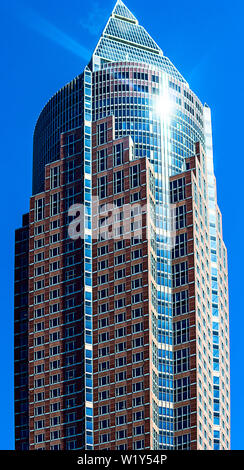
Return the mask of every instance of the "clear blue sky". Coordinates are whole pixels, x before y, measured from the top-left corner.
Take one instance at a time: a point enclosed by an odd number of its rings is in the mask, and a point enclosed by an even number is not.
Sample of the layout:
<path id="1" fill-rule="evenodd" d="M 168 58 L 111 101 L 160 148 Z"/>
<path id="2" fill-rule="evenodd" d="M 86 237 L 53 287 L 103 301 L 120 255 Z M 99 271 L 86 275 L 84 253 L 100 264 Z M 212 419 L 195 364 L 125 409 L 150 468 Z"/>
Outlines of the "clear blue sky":
<path id="1" fill-rule="evenodd" d="M 14 231 L 21 223 L 21 214 L 28 211 L 32 172 L 32 135 L 39 112 L 50 97 L 60 88 L 83 70 L 114 5 L 114 0 L 99 0 L 88 2 L 81 0 L 1 0 L 0 6 L 1 82 L 1 176 L 1 197 L 3 213 L 1 219 L 1 294 L 0 366 L 1 376 L 0 399 L 0 449 L 10 449 L 14 448 L 13 409 L 13 311 Z M 125 0 L 128 6 L 187 80 L 191 88 L 203 102 L 207 102 L 212 109 L 215 168 L 218 190 L 218 201 L 223 214 L 224 237 L 229 253 L 229 271 L 231 342 L 232 424 L 232 449 L 244 449 L 243 423 L 244 419 L 244 382 L 243 359 L 244 311 L 242 295 L 243 283 L 244 250 L 239 249 L 244 230 L 243 205 L 243 148 L 241 144 L 243 133 L 244 86 L 243 37 L 244 5 L 242 0 L 223 1 L 215 0 L 156 0 L 152 2 L 143 0 Z"/>

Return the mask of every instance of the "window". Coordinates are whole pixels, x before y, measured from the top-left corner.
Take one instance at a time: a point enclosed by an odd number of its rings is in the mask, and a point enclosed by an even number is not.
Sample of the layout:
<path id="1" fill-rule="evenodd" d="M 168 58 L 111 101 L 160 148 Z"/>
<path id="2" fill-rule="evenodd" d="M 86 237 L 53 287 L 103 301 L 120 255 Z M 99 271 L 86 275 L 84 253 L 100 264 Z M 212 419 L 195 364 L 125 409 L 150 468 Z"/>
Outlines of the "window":
<path id="1" fill-rule="evenodd" d="M 60 277 L 61 276 L 58 275 L 50 277 L 50 286 L 58 284 L 60 281 Z"/>
<path id="2" fill-rule="evenodd" d="M 60 295 L 60 291 L 59 289 L 55 289 L 55 290 L 49 292 L 49 298 L 50 300 L 55 299 L 57 299 Z"/>
<path id="3" fill-rule="evenodd" d="M 54 230 L 60 227 L 60 220 L 59 219 L 52 221 L 50 224 L 50 230 Z"/>
<path id="4" fill-rule="evenodd" d="M 100 372 L 102 372 L 108 370 L 109 370 L 110 366 L 110 362 L 108 361 L 104 361 L 106 362 L 102 362 L 98 364 L 98 368 Z"/>
<path id="5" fill-rule="evenodd" d="M 176 374 L 184 372 L 189 370 L 189 354 L 190 356 L 189 348 L 185 348 L 187 349 L 182 349 L 174 352 L 174 373 Z"/>
<path id="6" fill-rule="evenodd" d="M 175 203 L 185 199 L 185 178 L 180 178 L 170 182 L 170 191 L 171 203 Z"/>
<path id="7" fill-rule="evenodd" d="M 38 308 L 40 309 L 36 309 L 35 312 L 34 316 L 35 318 L 39 318 L 43 316 L 44 316 L 44 308 Z"/>
<path id="8" fill-rule="evenodd" d="M 187 233 L 183 233 L 185 234 L 177 235 L 175 239 L 175 243 L 174 247 L 172 251 L 172 255 L 173 259 L 185 256 L 187 255 Z"/>
<path id="9" fill-rule="evenodd" d="M 42 434 L 35 435 L 35 444 L 41 443 L 45 441 L 45 435 L 44 433 Z"/>
<path id="10" fill-rule="evenodd" d="M 116 411 L 121 411 L 125 409 L 126 409 L 126 400 L 124 400 L 122 401 L 116 402 L 115 407 L 116 407 Z"/>
<path id="11" fill-rule="evenodd" d="M 109 304 L 107 303 L 103 303 L 105 304 L 100 304 L 98 307 L 98 312 L 99 314 L 108 312 L 109 310 Z"/>
<path id="12" fill-rule="evenodd" d="M 45 231 L 44 225 L 39 225 L 35 227 L 34 232 L 34 233 L 36 236 L 44 233 Z"/>
<path id="13" fill-rule="evenodd" d="M 44 302 L 44 294 L 42 294 L 34 296 L 34 304 L 36 305 L 40 303 Z"/>
<path id="14" fill-rule="evenodd" d="M 133 265 L 131 268 L 131 273 L 132 275 L 135 274 L 141 273 L 143 270 L 143 265 L 141 264 L 135 264 L 137 265 Z"/>
<path id="15" fill-rule="evenodd" d="M 114 206 L 118 207 L 122 207 L 124 204 L 124 197 L 120 197 L 122 198 L 115 199 L 114 202 Z"/>
<path id="16" fill-rule="evenodd" d="M 185 406 L 177 408 L 174 410 L 175 418 L 175 431 L 179 431 L 190 427 L 190 405 L 186 406 Z"/>
<path id="17" fill-rule="evenodd" d="M 60 318 L 58 317 L 56 317 L 52 319 L 49 322 L 49 326 L 50 328 L 54 328 L 60 325 Z"/>
<path id="18" fill-rule="evenodd" d="M 44 280 L 39 280 L 41 281 L 38 281 L 34 283 L 34 290 L 39 290 L 44 288 L 45 287 L 45 283 Z"/>
<path id="19" fill-rule="evenodd" d="M 59 331 L 57 332 L 51 333 L 50 336 L 50 342 L 58 341 L 60 338 L 60 333 Z"/>
<path id="20" fill-rule="evenodd" d="M 138 412 L 134 412 L 133 415 L 133 421 L 139 421 L 144 419 L 144 411 L 136 411 Z"/>
<path id="21" fill-rule="evenodd" d="M 58 302 L 57 304 L 51 304 L 49 308 L 50 315 L 51 314 L 57 313 L 60 309 L 60 306 Z"/>
<path id="22" fill-rule="evenodd" d="M 123 152 L 123 143 L 118 143 L 120 144 L 116 144 L 113 148 L 114 164 L 114 166 L 118 166 L 124 163 Z"/>
<path id="23" fill-rule="evenodd" d="M 110 441 L 110 435 L 109 433 L 107 434 L 102 434 L 99 436 L 99 440 L 100 444 L 106 443 Z"/>
<path id="24" fill-rule="evenodd" d="M 138 377 L 143 376 L 144 372 L 144 368 L 142 367 L 138 367 L 132 370 L 133 379 L 134 378 Z M 143 383 L 140 384 L 142 384 L 141 386 L 143 387 Z M 135 383 L 134 385 L 136 385 Z"/>
<path id="25" fill-rule="evenodd" d="M 124 240 L 120 240 L 120 241 L 114 243 L 114 250 L 115 252 L 124 248 L 125 248 L 125 242 Z"/>
<path id="26" fill-rule="evenodd" d="M 126 351 L 126 342 L 123 342 L 115 344 L 115 352 L 117 353 L 121 352 Z"/>
<path id="27" fill-rule="evenodd" d="M 44 373 L 44 364 L 40 364 L 34 367 L 34 371 L 35 375 L 42 373 Z"/>
<path id="28" fill-rule="evenodd" d="M 179 402 L 190 399 L 190 377 L 183 377 L 185 378 L 178 379 L 174 381 L 174 400 L 175 402 Z"/>
<path id="29" fill-rule="evenodd" d="M 110 421 L 108 418 L 107 420 L 103 420 L 99 422 L 99 429 L 105 429 L 110 427 Z"/>
<path id="30" fill-rule="evenodd" d="M 105 376 L 103 376 L 98 378 L 98 385 L 101 387 L 109 384 L 110 380 L 109 382 L 109 375 Z"/>
<path id="31" fill-rule="evenodd" d="M 109 341 L 109 332 L 103 332 L 105 333 L 100 333 L 98 336 L 98 342 L 101 343 L 106 342 L 104 341 Z"/>
<path id="32" fill-rule="evenodd" d="M 60 239 L 60 235 L 61 234 L 57 233 L 51 236 L 50 237 L 50 244 L 57 243 Z"/>
<path id="33" fill-rule="evenodd" d="M 132 189 L 140 185 L 140 164 L 138 164 L 131 167 L 130 168 L 130 185 L 131 189 Z"/>
<path id="34" fill-rule="evenodd" d="M 106 246 L 102 246 L 97 249 L 97 254 L 98 256 L 102 256 L 108 253 L 108 245 L 104 245 Z"/>
<path id="35" fill-rule="evenodd" d="M 114 276 L 115 280 L 121 279 L 125 277 L 126 275 L 126 271 L 124 267 L 123 269 L 116 271 L 115 270 Z"/>
<path id="36" fill-rule="evenodd" d="M 44 414 L 45 410 L 44 412 L 44 406 L 40 406 L 42 407 L 36 407 L 34 410 L 34 412 L 35 416 L 39 416 L 43 414 Z"/>
<path id="37" fill-rule="evenodd" d="M 60 186 L 60 166 L 57 166 L 50 169 L 50 189 L 54 189 Z"/>
<path id="38" fill-rule="evenodd" d="M 173 294 L 173 316 L 182 315 L 189 312 L 188 303 L 188 290 L 184 290 L 186 291 L 183 291 L 176 293 Z"/>
<path id="39" fill-rule="evenodd" d="M 107 149 L 103 149 L 97 152 L 97 171 L 100 172 L 107 170 Z"/>
<path id="40" fill-rule="evenodd" d="M 130 202 L 133 203 L 139 201 L 141 198 L 141 193 L 139 192 L 134 192 L 134 193 L 130 195 Z"/>
<path id="41" fill-rule="evenodd" d="M 133 339 L 132 342 L 132 347 L 135 348 L 140 347 L 144 345 L 144 338 L 142 337 L 138 337 L 140 338 Z"/>
<path id="42" fill-rule="evenodd" d="M 34 244 L 34 248 L 37 249 L 42 248 L 45 244 L 45 240 L 44 238 L 40 238 L 42 239 L 35 240 Z"/>
<path id="43" fill-rule="evenodd" d="M 121 171 L 115 172 L 113 176 L 113 180 L 114 194 L 117 194 L 124 191 L 124 172 L 122 169 Z"/>
<path id="44" fill-rule="evenodd" d="M 37 322 L 39 323 L 35 323 L 34 327 L 34 331 L 37 332 L 44 330 L 44 322 Z"/>
<path id="45" fill-rule="evenodd" d="M 109 347 L 105 347 L 101 348 L 98 350 L 99 356 L 99 357 L 103 357 L 106 356 L 110 354 L 110 350 Z"/>
<path id="46" fill-rule="evenodd" d="M 138 396 L 140 397 L 133 398 L 132 405 L 134 407 L 140 406 L 144 404 L 144 396 Z"/>
<path id="47" fill-rule="evenodd" d="M 173 287 L 175 288 L 188 283 L 188 263 L 186 262 L 181 262 L 183 263 L 176 264 L 172 266 L 173 283 Z"/>
<path id="48" fill-rule="evenodd" d="M 144 425 L 140 426 L 137 426 L 133 428 L 133 435 L 135 436 L 139 435 L 144 434 Z"/>
<path id="49" fill-rule="evenodd" d="M 122 429 L 124 430 L 116 431 L 116 440 L 123 439 L 125 439 L 127 436 L 127 431 L 126 429 Z"/>
<path id="50" fill-rule="evenodd" d="M 67 136 L 67 141 L 66 139 L 67 147 L 67 156 L 69 156 L 74 155 L 75 151 L 75 135 L 73 134 L 71 134 Z"/>
<path id="51" fill-rule="evenodd" d="M 54 356 L 60 354 L 60 346 L 57 346 L 50 348 L 50 356 Z M 58 362 L 57 360 L 56 362 Z"/>
<path id="52" fill-rule="evenodd" d="M 142 249 L 140 249 L 132 251 L 131 255 L 131 259 L 133 260 L 138 259 L 142 257 Z"/>
<path id="53" fill-rule="evenodd" d="M 121 416 L 117 416 L 116 419 L 116 426 L 120 426 L 126 424 L 127 422 L 127 415 L 119 415 Z"/>
<path id="54" fill-rule="evenodd" d="M 105 269 L 109 268 L 108 267 L 108 259 L 104 259 L 106 260 L 103 260 L 99 262 L 98 263 L 98 271 Z"/>
<path id="55" fill-rule="evenodd" d="M 143 311 L 141 307 L 139 308 L 133 309 L 132 312 L 132 319 L 134 319 L 142 316 L 143 315 Z"/>
<path id="56" fill-rule="evenodd" d="M 135 304 L 143 301 L 143 294 L 141 293 L 136 294 L 132 295 L 131 302 L 133 304 Z"/>
<path id="57" fill-rule="evenodd" d="M 44 251 L 41 252 L 36 254 L 35 254 L 34 258 L 34 262 L 36 263 L 44 260 Z"/>
<path id="58" fill-rule="evenodd" d="M 126 327 L 121 328 L 117 329 L 115 331 L 115 338 L 120 338 L 124 336 L 126 336 L 126 331 L 127 333 Z"/>
<path id="59" fill-rule="evenodd" d="M 120 299 L 116 299 L 114 302 L 114 308 L 116 309 L 123 308 L 126 304 L 126 298 L 122 298 Z"/>
<path id="60" fill-rule="evenodd" d="M 175 220 L 175 229 L 178 230 L 186 227 L 186 207 L 184 204 L 183 206 L 179 206 L 175 208 L 174 218 Z"/>
<path id="61" fill-rule="evenodd" d="M 100 401 L 101 401 L 109 399 L 109 390 L 104 390 L 98 393 L 99 402 Z"/>
<path id="62" fill-rule="evenodd" d="M 115 323 L 121 323 L 126 321 L 126 316 L 125 312 L 121 313 L 120 313 L 116 315 L 115 316 Z"/>
<path id="63" fill-rule="evenodd" d="M 60 439 L 61 435 L 61 431 L 59 430 L 55 431 L 52 431 L 50 434 L 50 438 L 51 442 L 53 440 Z"/>
<path id="64" fill-rule="evenodd" d="M 126 288 L 126 286 L 124 282 L 123 284 L 119 284 L 114 286 L 114 294 L 117 295 L 121 293 L 125 292 Z"/>
<path id="65" fill-rule="evenodd" d="M 125 263 L 125 254 L 121 254 L 121 255 L 114 257 L 114 264 L 115 266 L 120 264 Z"/>
<path id="66" fill-rule="evenodd" d="M 54 216 L 58 214 L 59 214 L 60 210 L 60 193 L 55 193 L 51 195 L 50 200 L 50 216 Z"/>
<path id="67" fill-rule="evenodd" d="M 103 199 L 103 198 L 107 197 L 107 176 L 103 176 L 99 178 L 98 179 L 98 195 L 99 199 Z"/>
<path id="68" fill-rule="evenodd" d="M 143 361 L 144 357 L 144 353 L 142 352 L 134 354 L 132 356 L 132 362 L 134 363 Z"/>
<path id="69" fill-rule="evenodd" d="M 131 232 L 133 232 L 142 228 L 142 222 L 141 220 L 137 220 L 131 223 Z"/>
<path id="70" fill-rule="evenodd" d="M 119 387 L 115 389 L 115 393 L 116 397 L 119 396 L 126 395 L 127 391 L 127 387 L 125 386 L 121 386 L 123 387 Z"/>
<path id="71" fill-rule="evenodd" d="M 133 442 L 133 449 L 136 450 L 144 449 L 145 447 L 145 442 L 144 440 L 141 440 Z"/>
<path id="72" fill-rule="evenodd" d="M 39 199 L 35 200 L 35 222 L 37 222 L 44 219 L 45 200 L 44 198 L 43 198 L 41 199 Z"/>
<path id="73" fill-rule="evenodd" d="M 127 360 L 126 356 L 124 356 L 122 357 L 116 358 L 115 362 L 116 368 L 119 367 L 117 368 L 125 366 L 127 364 Z"/>
<path id="74" fill-rule="evenodd" d="M 139 279 L 132 280 L 131 285 L 132 290 L 135 289 L 142 287 L 142 278 L 137 278 Z"/>
<path id="75" fill-rule="evenodd" d="M 65 175 L 66 183 L 72 183 L 75 179 L 75 160 L 71 160 L 66 163 L 66 173 Z"/>
<path id="76" fill-rule="evenodd" d="M 189 337 L 189 319 L 187 319 L 185 320 L 179 321 L 175 323 L 174 324 L 174 344 L 177 345 L 186 342 L 188 342 L 190 338 Z"/>
<path id="77" fill-rule="evenodd" d="M 97 143 L 98 145 L 102 145 L 106 143 L 107 141 L 107 122 L 106 122 L 99 124 L 97 127 Z"/>
<path id="78" fill-rule="evenodd" d="M 60 368 L 60 360 L 55 360 L 57 361 L 51 361 L 50 364 L 50 370 L 56 370 Z M 50 348 L 50 351 L 56 349 L 54 348 Z M 58 346 L 57 348 L 59 348 Z"/>
<path id="79" fill-rule="evenodd" d="M 98 299 L 103 299 L 108 297 L 108 292 L 109 294 L 108 288 L 98 291 Z"/>
<path id="80" fill-rule="evenodd" d="M 178 450 L 190 450 L 190 434 L 185 434 L 175 437 L 175 448 Z"/>
<path id="81" fill-rule="evenodd" d="M 50 410 L 51 412 L 55 412 L 60 410 L 60 402 L 55 402 L 57 403 L 50 404 Z"/>
<path id="82" fill-rule="evenodd" d="M 59 425 L 61 421 L 60 416 L 56 416 L 50 419 L 50 425 L 51 427 Z"/>
<path id="83" fill-rule="evenodd" d="M 109 405 L 104 405 L 100 407 L 99 408 L 99 415 L 104 415 L 109 413 L 110 412 L 110 408 Z"/>
<path id="84" fill-rule="evenodd" d="M 108 283 L 108 274 L 104 274 L 106 275 L 98 276 L 98 285 L 102 285 L 103 284 Z"/>

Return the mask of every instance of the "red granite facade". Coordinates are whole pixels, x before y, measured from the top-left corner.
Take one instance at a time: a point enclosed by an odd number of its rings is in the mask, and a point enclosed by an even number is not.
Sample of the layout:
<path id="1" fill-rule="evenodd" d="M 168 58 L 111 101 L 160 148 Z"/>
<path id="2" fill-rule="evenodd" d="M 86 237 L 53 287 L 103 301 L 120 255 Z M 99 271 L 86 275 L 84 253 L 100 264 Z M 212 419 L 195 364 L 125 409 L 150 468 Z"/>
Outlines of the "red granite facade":
<path id="1" fill-rule="evenodd" d="M 147 212 L 149 192 L 149 165 L 146 159 L 132 160 L 133 149 L 130 137 L 114 140 L 114 120 L 112 117 L 93 123 L 93 197 L 99 196 L 99 181 L 106 175 L 106 190 L 93 213 L 93 353 L 94 375 L 94 449 L 130 449 L 151 448 L 151 415 L 150 314 L 150 241 L 147 234 L 149 221 Z M 107 137 L 102 145 L 98 144 L 98 127 L 104 124 L 107 128 Z M 104 170 L 99 172 L 101 151 L 106 153 L 106 161 Z M 116 172 L 122 172 L 122 187 L 116 188 Z M 133 168 L 137 168 L 137 180 L 132 181 Z M 122 147 L 120 155 L 116 153 L 118 146 Z"/>
<path id="2" fill-rule="evenodd" d="M 213 399 L 211 383 L 211 360 L 209 346 L 211 340 L 210 291 L 210 283 L 211 273 L 209 259 L 210 247 L 209 238 L 205 236 L 205 231 L 209 224 L 207 204 L 206 184 L 198 185 L 196 177 L 200 176 L 202 182 L 207 182 L 205 155 L 201 146 L 196 144 L 196 155 L 186 160 L 186 171 L 170 178 L 171 190 L 171 200 L 174 205 L 175 229 L 175 245 L 173 249 L 173 315 L 174 337 L 174 402 L 175 424 L 175 442 L 177 447 L 195 450 L 199 448 L 201 444 L 209 447 L 209 440 L 212 436 L 211 429 L 212 422 L 208 407 L 202 410 L 202 402 L 199 403 L 199 395 L 201 395 L 201 388 L 199 388 L 199 370 L 203 362 L 206 368 L 208 367 L 206 395 L 210 404 Z M 206 294 L 199 296 L 199 281 L 200 275 L 202 284 L 206 287 Z M 199 409 L 205 425 L 199 427 Z M 196 195 L 201 201 L 200 211 L 196 204 Z M 202 247 L 199 243 L 199 238 L 203 242 Z M 195 232 L 199 224 L 199 233 Z M 205 332 L 201 335 L 201 327 Z"/>
<path id="3" fill-rule="evenodd" d="M 29 252 L 28 265 L 29 269 L 28 302 L 28 378 L 29 400 L 29 449 L 70 449 L 84 447 L 84 376 L 83 372 L 84 362 L 83 338 L 84 334 L 83 299 L 83 239 L 71 240 L 68 234 L 68 209 L 73 204 L 82 204 L 83 191 L 80 182 L 82 178 L 82 167 L 80 159 L 81 145 L 81 131 L 61 135 L 61 160 L 46 166 L 45 179 L 45 191 L 31 198 L 29 218 L 29 237 L 26 248 Z M 22 448 L 22 442 L 18 441 L 17 447 Z"/>

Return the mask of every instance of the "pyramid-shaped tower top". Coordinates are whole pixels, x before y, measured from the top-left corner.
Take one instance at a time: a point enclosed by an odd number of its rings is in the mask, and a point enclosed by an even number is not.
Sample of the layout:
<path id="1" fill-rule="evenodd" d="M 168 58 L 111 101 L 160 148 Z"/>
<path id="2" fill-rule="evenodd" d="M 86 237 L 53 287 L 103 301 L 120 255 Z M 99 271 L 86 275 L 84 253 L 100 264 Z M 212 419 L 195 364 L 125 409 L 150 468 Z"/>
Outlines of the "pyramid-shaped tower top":
<path id="1" fill-rule="evenodd" d="M 115 6 L 94 52 L 92 59 L 92 66 L 93 70 L 98 70 L 105 62 L 135 62 L 142 63 L 154 66 L 164 71 L 182 82 L 187 83 L 168 58 L 164 56 L 161 49 L 148 33 L 143 26 L 141 26 L 136 18 L 125 5 L 121 0 L 117 0 Z"/>
<path id="2" fill-rule="evenodd" d="M 130 11 L 126 6 L 121 0 L 117 0 L 116 4 L 112 13 L 112 16 L 131 21 L 133 23 L 138 24 L 138 20 L 136 18 Z"/>

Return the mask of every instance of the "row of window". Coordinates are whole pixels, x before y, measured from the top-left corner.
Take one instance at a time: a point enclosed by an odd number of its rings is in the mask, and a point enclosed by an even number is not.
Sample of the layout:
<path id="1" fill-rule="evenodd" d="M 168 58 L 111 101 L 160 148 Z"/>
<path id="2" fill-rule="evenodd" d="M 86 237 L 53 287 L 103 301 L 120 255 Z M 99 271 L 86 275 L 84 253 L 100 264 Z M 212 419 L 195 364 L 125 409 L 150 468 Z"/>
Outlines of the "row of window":
<path id="1" fill-rule="evenodd" d="M 127 365 L 127 356 L 122 356 L 120 357 L 115 359 L 115 368 L 119 368 Z M 108 370 L 110 370 L 110 362 L 108 359 L 107 361 L 99 362 L 98 367 L 98 371 L 101 372 Z M 132 363 L 135 363 L 140 362 L 144 360 L 144 352 L 140 352 L 132 354 Z"/>
<path id="2" fill-rule="evenodd" d="M 138 322 L 140 323 L 136 323 L 132 324 L 131 329 L 132 334 L 135 334 L 144 331 L 144 327 L 143 322 Z M 127 327 L 123 327 L 115 330 L 115 335 L 114 337 L 115 339 L 127 336 Z M 107 331 L 99 334 L 98 339 L 99 343 L 102 343 L 114 338 L 110 338 L 110 332 Z"/>
<path id="3" fill-rule="evenodd" d="M 124 169 L 113 173 L 113 194 L 115 195 L 124 192 L 124 183 L 125 179 L 124 174 Z M 140 186 L 140 164 L 130 166 L 130 190 Z M 108 197 L 108 176 L 103 176 L 98 178 L 98 195 L 99 199 L 102 199 Z"/>
<path id="4" fill-rule="evenodd" d="M 144 346 L 144 337 L 142 336 L 131 340 L 131 348 L 134 349 L 139 348 Z M 117 343 L 115 345 L 115 353 L 120 353 L 128 350 L 128 346 L 126 341 L 123 342 Z M 98 356 L 99 358 L 107 356 L 111 355 L 110 354 L 110 346 L 104 346 L 98 349 Z M 180 365 L 180 358 L 178 361 Z M 186 359 L 187 365 L 188 363 Z"/>
<path id="5" fill-rule="evenodd" d="M 110 325 L 111 324 L 116 323 L 114 324 L 126 322 L 127 318 L 127 316 L 126 312 L 121 312 L 123 313 L 116 313 L 113 319 L 111 316 L 103 318 L 98 320 L 98 327 L 100 328 L 104 328 Z M 141 306 L 131 310 L 131 318 L 134 319 L 138 318 L 143 316 L 143 309 Z M 110 304 L 107 303 L 99 305 L 98 313 L 105 313 L 109 312 L 109 305 Z"/>

